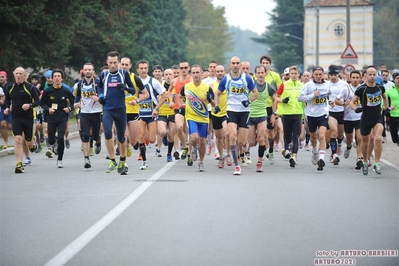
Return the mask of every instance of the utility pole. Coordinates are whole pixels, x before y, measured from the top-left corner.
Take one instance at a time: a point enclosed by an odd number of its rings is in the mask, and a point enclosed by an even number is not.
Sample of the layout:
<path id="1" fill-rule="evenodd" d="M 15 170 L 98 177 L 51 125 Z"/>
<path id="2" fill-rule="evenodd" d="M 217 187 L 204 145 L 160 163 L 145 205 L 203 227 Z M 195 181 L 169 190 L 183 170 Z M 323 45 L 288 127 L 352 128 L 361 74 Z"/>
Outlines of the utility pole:
<path id="1" fill-rule="evenodd" d="M 347 34 L 347 44 L 351 43 L 351 37 L 350 30 L 351 26 L 350 17 L 350 0 L 347 0 L 346 17 L 347 24 L 346 22 L 346 24 L 347 28 L 346 26 Z"/>
<path id="2" fill-rule="evenodd" d="M 316 66 L 319 66 L 319 16 L 320 0 L 316 0 Z"/>

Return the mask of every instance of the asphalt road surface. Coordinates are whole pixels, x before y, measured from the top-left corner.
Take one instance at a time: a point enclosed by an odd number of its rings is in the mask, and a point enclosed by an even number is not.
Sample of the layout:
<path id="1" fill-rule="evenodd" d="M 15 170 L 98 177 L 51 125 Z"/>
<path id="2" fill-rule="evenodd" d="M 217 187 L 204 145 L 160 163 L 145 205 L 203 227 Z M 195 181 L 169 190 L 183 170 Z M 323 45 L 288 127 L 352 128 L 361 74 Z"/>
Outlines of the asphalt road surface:
<path id="1" fill-rule="evenodd" d="M 264 162 L 264 173 L 255 173 L 257 147 L 252 150 L 253 164 L 242 168 L 242 176 L 233 176 L 233 167 L 218 168 L 213 156 L 205 156 L 205 172 L 199 173 L 196 166 L 188 167 L 185 161 L 166 162 L 166 147 L 162 147 L 163 158 L 155 158 L 155 147 L 147 149 L 149 170 L 139 171 L 140 162 L 136 161 L 137 151 L 128 160 L 129 174 L 125 176 L 107 172 L 106 148 L 98 155 L 91 157 L 93 167 L 88 170 L 84 169 L 79 139 L 71 140 L 71 148 L 65 152 L 63 169 L 56 168 L 56 159 L 48 159 L 43 152 L 32 156 L 33 164 L 25 168 L 25 174 L 14 174 L 15 156 L 7 156 L 0 159 L 0 265 L 7 265 L 313 265 L 335 257 L 334 263 L 344 265 L 399 265 L 399 171 L 382 164 L 382 175 L 377 175 L 371 169 L 368 177 L 354 169 L 355 161 L 354 151 L 349 159 L 342 159 L 339 167 L 328 162 L 323 172 L 318 172 L 310 160 L 311 152 L 299 150 L 299 165 L 293 169 L 280 153 L 276 153 L 274 166 Z M 372 250 L 386 251 L 378 256 L 373 256 Z"/>

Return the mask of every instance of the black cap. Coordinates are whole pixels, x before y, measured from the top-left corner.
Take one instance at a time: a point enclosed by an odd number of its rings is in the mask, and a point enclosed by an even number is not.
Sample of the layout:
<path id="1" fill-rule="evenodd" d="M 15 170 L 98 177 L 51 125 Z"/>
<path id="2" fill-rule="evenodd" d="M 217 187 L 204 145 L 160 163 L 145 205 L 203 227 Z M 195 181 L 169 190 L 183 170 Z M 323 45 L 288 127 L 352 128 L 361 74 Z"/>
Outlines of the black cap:
<path id="1" fill-rule="evenodd" d="M 339 68 L 337 67 L 339 66 L 334 65 L 330 65 L 328 71 L 328 73 L 329 75 L 334 74 L 338 75 L 340 72 Z"/>
<path id="2" fill-rule="evenodd" d="M 313 72 L 315 72 L 317 70 L 322 70 L 320 71 L 324 72 L 324 68 L 320 66 L 317 66 L 313 68 Z"/>
<path id="3" fill-rule="evenodd" d="M 156 65 L 153 67 L 153 71 L 158 70 L 164 71 L 162 66 L 160 65 Z"/>

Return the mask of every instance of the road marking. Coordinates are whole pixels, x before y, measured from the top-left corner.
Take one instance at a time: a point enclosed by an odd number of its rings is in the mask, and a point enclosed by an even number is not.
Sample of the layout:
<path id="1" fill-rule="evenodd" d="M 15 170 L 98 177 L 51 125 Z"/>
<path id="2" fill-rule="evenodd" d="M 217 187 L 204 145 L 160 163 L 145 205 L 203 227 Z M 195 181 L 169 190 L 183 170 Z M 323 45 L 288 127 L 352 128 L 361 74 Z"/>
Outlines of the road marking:
<path id="1" fill-rule="evenodd" d="M 380 161 L 389 166 L 393 168 L 398 171 L 399 171 L 399 167 L 393 164 L 386 160 L 381 158 Z"/>
<path id="2" fill-rule="evenodd" d="M 168 163 L 151 177 L 148 180 L 153 182 L 145 182 L 142 184 L 121 202 L 109 212 L 102 218 L 77 238 L 59 253 L 44 265 L 46 266 L 57 266 L 64 265 L 78 253 L 110 224 L 121 214 L 151 186 L 158 179 L 176 163 L 176 161 Z"/>

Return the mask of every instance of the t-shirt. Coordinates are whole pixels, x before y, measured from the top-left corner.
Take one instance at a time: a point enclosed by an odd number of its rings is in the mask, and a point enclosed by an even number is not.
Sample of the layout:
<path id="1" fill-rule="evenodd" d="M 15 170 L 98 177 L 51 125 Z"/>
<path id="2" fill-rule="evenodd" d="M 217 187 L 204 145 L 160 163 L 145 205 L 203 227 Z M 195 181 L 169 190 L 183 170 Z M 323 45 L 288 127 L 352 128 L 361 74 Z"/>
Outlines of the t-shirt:
<path id="1" fill-rule="evenodd" d="M 243 73 L 238 77 L 233 79 L 229 74 L 222 79 L 219 84 L 218 90 L 222 92 L 227 89 L 227 111 L 241 112 L 245 112 L 245 111 L 249 112 L 250 110 L 249 106 L 245 107 L 242 103 L 244 101 L 249 100 L 248 94 L 255 88 L 255 84 L 250 76 Z"/>
<path id="2" fill-rule="evenodd" d="M 382 115 L 381 114 L 381 103 L 383 99 L 382 96 L 385 92 L 385 88 L 381 85 L 375 85 L 374 87 L 370 87 L 366 84 L 362 84 L 355 93 L 356 96 L 358 96 L 362 104 L 363 108 L 363 112 L 362 119 L 372 119 L 377 118 Z"/>

